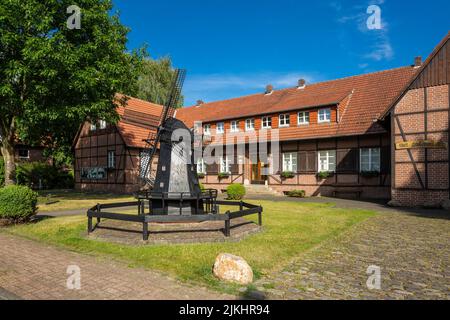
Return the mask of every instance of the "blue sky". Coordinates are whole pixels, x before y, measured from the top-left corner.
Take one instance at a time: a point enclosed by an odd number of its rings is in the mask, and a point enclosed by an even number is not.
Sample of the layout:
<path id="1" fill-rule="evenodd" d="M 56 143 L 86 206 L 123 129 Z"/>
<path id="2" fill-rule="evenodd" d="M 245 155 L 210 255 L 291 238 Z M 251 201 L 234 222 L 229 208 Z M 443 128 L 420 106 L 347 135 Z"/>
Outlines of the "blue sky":
<path id="1" fill-rule="evenodd" d="M 299 78 L 304 78 L 310 83 L 402 66 L 412 64 L 415 56 L 422 55 L 425 59 L 450 28 L 449 18 L 450 4 L 448 0 L 410 1 L 396 0 L 331 1 L 251 0 L 159 0 L 113 0 L 115 7 L 120 13 L 122 23 L 131 28 L 128 47 L 132 49 L 147 43 L 152 57 L 170 56 L 176 67 L 187 69 L 188 73 L 184 89 L 185 105 L 193 105 L 198 98 L 207 102 L 262 92 L 266 84 L 272 83 L 276 89 L 295 86 Z M 381 8 L 381 29 L 371 30 L 367 29 L 367 7 L 374 4 Z"/>

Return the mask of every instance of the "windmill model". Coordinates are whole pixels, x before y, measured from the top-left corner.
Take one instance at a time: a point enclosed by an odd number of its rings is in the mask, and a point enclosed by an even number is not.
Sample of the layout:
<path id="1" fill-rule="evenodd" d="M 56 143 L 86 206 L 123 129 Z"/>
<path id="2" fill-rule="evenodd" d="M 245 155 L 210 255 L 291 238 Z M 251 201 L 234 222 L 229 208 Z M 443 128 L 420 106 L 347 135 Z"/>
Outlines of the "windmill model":
<path id="1" fill-rule="evenodd" d="M 193 150 L 194 137 L 192 131 L 188 129 L 184 123 L 174 117 L 175 108 L 179 100 L 186 72 L 177 68 L 167 102 L 163 107 L 156 133 L 150 133 L 145 141 L 146 145 L 144 152 L 141 153 L 142 161 L 140 176 L 142 183 L 141 191 L 135 194 L 137 202 L 131 202 L 108 204 L 99 204 L 87 211 L 88 223 L 88 233 L 92 232 L 98 227 L 103 218 L 114 220 L 142 223 L 143 228 L 142 232 L 144 240 L 148 240 L 148 223 L 223 221 L 225 225 L 224 232 L 226 236 L 230 236 L 231 220 L 253 214 L 258 214 L 258 221 L 261 226 L 262 207 L 242 202 L 217 201 L 217 189 L 201 190 L 198 179 Z M 137 215 L 105 212 L 106 209 L 129 207 L 137 206 Z M 233 212 L 219 213 L 219 205 L 238 206 L 240 210 Z M 159 148 L 159 157 L 156 173 L 151 169 L 156 156 Z M 93 218 L 97 218 L 97 224 L 93 226 Z"/>

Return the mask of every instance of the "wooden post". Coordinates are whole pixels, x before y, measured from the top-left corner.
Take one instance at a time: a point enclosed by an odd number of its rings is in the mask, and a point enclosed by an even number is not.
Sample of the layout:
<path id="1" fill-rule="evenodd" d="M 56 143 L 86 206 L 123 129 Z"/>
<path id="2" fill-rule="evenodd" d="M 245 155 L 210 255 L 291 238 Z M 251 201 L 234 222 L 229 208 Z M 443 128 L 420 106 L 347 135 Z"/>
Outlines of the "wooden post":
<path id="1" fill-rule="evenodd" d="M 97 204 L 97 212 L 101 212 L 101 208 L 100 204 Z M 98 225 L 101 221 L 101 218 L 99 217 L 97 217 L 97 223 Z"/>
<path id="2" fill-rule="evenodd" d="M 262 214 L 261 210 L 258 214 L 258 225 L 261 226 L 262 226 Z"/>
<path id="3" fill-rule="evenodd" d="M 230 211 L 228 211 L 224 214 L 228 217 L 227 218 L 225 221 L 225 235 L 226 237 L 230 237 L 230 216 L 229 218 Z"/>
<path id="4" fill-rule="evenodd" d="M 88 216 L 88 233 L 89 235 L 92 231 L 92 217 L 90 216 Z"/>
<path id="5" fill-rule="evenodd" d="M 148 240 L 148 224 L 147 222 L 143 222 L 143 240 L 146 241 Z"/>

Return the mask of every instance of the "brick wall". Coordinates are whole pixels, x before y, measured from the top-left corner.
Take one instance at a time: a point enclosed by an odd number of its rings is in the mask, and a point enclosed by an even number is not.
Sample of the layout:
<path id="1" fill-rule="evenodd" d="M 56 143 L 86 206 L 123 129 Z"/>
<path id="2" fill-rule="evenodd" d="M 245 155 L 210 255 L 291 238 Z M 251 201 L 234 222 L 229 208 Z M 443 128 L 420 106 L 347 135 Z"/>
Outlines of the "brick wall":
<path id="1" fill-rule="evenodd" d="M 438 206 L 445 200 L 449 200 L 449 166 L 448 161 L 449 153 L 448 149 L 413 149 L 409 150 L 394 150 L 393 165 L 395 166 L 391 196 L 394 201 L 403 206 Z M 393 133 L 395 143 L 406 141 L 433 140 L 448 143 L 449 117 L 449 85 L 444 85 L 409 90 L 395 107 L 393 112 L 394 120 Z M 404 133 L 404 138 L 397 122 L 397 118 Z"/>

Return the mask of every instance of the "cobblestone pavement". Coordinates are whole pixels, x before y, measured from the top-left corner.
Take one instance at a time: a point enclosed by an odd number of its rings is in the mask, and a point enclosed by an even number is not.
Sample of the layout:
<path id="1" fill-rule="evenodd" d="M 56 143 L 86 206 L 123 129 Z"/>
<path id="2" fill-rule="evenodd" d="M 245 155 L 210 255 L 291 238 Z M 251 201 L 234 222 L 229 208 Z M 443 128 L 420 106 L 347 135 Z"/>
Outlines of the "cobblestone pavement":
<path id="1" fill-rule="evenodd" d="M 404 213 L 384 212 L 362 223 L 336 239 L 308 252 L 294 261 L 285 268 L 256 283 L 259 293 L 255 291 L 256 295 L 265 294 L 268 299 L 444 299 L 450 299 L 450 279 L 449 264 L 450 242 L 450 221 L 447 216 L 434 218 Z M 369 277 L 366 270 L 373 265 L 381 268 L 381 290 L 369 290 L 366 283 Z"/>
<path id="2" fill-rule="evenodd" d="M 215 293 L 201 287 L 195 287 L 180 283 L 158 273 L 141 269 L 132 269 L 120 263 L 96 258 L 67 251 L 18 237 L 0 233 L 0 299 L 10 299 L 16 296 L 25 299 L 137 299 L 141 300 L 152 299 L 192 299 L 197 300 L 220 299 L 233 299 L 234 297 Z M 67 269 L 69 265 L 76 265 L 80 267 L 81 273 L 81 290 L 67 290 Z"/>

